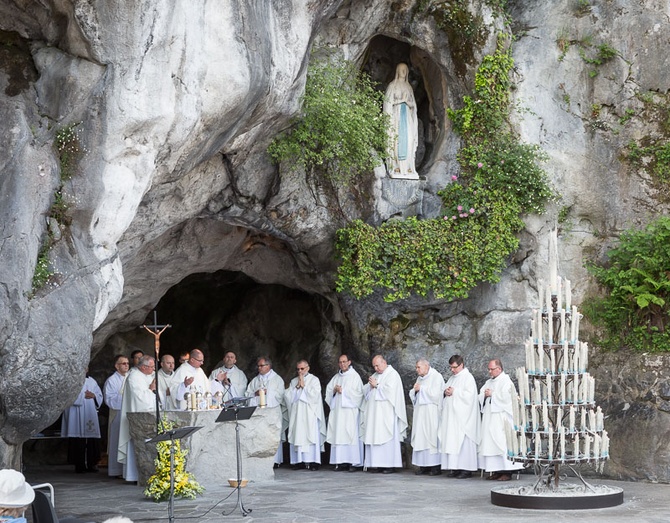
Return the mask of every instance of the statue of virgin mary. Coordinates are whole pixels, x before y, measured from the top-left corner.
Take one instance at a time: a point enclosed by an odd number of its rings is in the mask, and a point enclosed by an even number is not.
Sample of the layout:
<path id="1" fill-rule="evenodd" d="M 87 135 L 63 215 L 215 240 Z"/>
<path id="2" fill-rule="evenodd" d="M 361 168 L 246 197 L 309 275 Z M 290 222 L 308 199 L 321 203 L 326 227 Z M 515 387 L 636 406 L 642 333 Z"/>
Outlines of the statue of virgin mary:
<path id="1" fill-rule="evenodd" d="M 384 98 L 383 111 L 390 115 L 390 127 L 389 148 L 387 162 L 387 170 L 391 178 L 414 179 L 419 179 L 415 164 L 415 158 L 418 142 L 418 124 L 416 104 L 412 88 L 408 80 L 409 68 L 404 62 L 397 65 L 395 78 L 387 87 Z"/>

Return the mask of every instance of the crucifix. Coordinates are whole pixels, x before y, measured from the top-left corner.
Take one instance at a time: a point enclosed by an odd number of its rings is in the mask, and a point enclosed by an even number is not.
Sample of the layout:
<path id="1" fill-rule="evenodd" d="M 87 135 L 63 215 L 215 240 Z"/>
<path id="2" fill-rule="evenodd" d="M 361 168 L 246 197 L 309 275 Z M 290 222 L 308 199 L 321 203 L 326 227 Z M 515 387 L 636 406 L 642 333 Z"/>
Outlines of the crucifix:
<path id="1" fill-rule="evenodd" d="M 160 419 L 159 407 L 160 399 L 159 401 L 158 373 L 160 350 L 160 336 L 166 329 L 171 327 L 171 324 L 159 325 L 157 321 L 157 313 L 155 309 L 153 312 L 153 325 L 148 325 L 144 324 L 139 326 L 154 336 L 155 342 L 155 361 L 156 359 L 155 367 L 156 399 L 156 429 L 158 434 Z"/>

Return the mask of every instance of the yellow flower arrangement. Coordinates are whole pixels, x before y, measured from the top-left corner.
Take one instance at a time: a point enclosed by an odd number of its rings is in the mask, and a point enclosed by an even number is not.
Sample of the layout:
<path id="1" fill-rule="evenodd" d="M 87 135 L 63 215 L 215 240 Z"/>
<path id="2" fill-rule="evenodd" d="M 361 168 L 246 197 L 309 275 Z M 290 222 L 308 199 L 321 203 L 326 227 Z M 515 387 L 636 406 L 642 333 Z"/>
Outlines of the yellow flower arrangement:
<path id="1" fill-rule="evenodd" d="M 170 448 L 174 445 L 174 497 L 193 499 L 204 491 L 203 487 L 199 484 L 191 473 L 185 471 L 185 459 L 188 452 L 181 449 L 181 441 L 177 440 L 157 442 L 158 457 L 155 459 L 156 471 L 148 480 L 144 495 L 157 502 L 169 500 L 170 491 Z M 163 433 L 175 428 L 175 422 L 170 421 L 163 417 L 159 425 L 159 433 Z"/>

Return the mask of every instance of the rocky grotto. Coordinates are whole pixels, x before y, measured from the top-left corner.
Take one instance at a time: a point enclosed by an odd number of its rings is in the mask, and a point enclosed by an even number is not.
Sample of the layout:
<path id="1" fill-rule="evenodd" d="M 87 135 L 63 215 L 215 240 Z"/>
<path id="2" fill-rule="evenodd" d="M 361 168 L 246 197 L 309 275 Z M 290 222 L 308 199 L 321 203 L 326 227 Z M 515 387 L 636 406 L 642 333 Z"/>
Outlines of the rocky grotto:
<path id="1" fill-rule="evenodd" d="M 508 18 L 493 15 L 502 2 L 468 0 L 461 4 L 479 26 L 477 44 L 462 46 L 436 20 L 433 2 L 406 0 L 309 0 L 162 2 L 155 1 L 0 0 L 0 163 L 0 461 L 3 466 L 18 466 L 23 442 L 52 423 L 77 394 L 88 362 L 99 383 L 111 372 L 113 354 L 137 347 L 151 351 L 154 339 L 138 327 L 157 311 L 159 320 L 173 325 L 162 337 L 163 350 L 173 353 L 198 346 L 205 351 L 207 371 L 222 358 L 224 348 L 238 352 L 238 364 L 251 374 L 255 356 L 269 353 L 286 380 L 297 357 L 310 359 L 314 373 L 324 380 L 336 370 L 337 354 L 347 350 L 360 373 L 370 372 L 370 355 L 383 350 L 410 387 L 416 358 L 424 356 L 445 373 L 449 356 L 460 352 L 481 383 L 489 357 L 501 357 L 510 371 L 523 364 L 523 342 L 537 289 L 537 267 L 547 263 L 547 236 L 559 221 L 559 271 L 571 280 L 576 304 L 597 290 L 583 263 L 602 258 L 624 229 L 640 227 L 668 211 L 667 199 L 645 170 L 624 161 L 621 150 L 633 139 L 664 134 L 662 119 L 649 118 L 642 95 L 666 102 L 670 85 L 670 10 L 665 0 L 514 0 L 507 2 Z M 335 291 L 335 232 L 355 217 L 376 225 L 390 219 L 440 216 L 439 192 L 460 169 L 456 157 L 461 143 L 446 113 L 472 91 L 475 73 L 483 56 L 494 51 L 499 30 L 512 31 L 514 127 L 524 141 L 539 145 L 548 157 L 545 168 L 559 197 L 543 215 L 526 214 L 518 248 L 496 284 L 480 284 L 467 299 L 452 301 L 414 297 L 388 304 L 377 293 L 360 301 Z M 392 180 L 380 169 L 330 193 L 301 173 L 272 163 L 266 148 L 298 112 L 313 48 L 330 46 L 385 87 L 400 62 L 407 63 L 417 106 L 420 138 L 415 160 L 420 180 Z M 666 354 L 592 353 L 592 371 L 612 442 L 606 477 L 670 482 L 670 373 Z M 67 177 L 55 146 L 58 131 L 70 126 L 82 147 Z M 44 286 L 33 290 L 33 277 L 46 235 L 53 239 L 46 257 L 51 276 Z M 584 59 L 584 48 L 606 42 L 617 54 L 599 65 Z M 49 218 L 54 205 L 65 202 L 65 220 Z"/>

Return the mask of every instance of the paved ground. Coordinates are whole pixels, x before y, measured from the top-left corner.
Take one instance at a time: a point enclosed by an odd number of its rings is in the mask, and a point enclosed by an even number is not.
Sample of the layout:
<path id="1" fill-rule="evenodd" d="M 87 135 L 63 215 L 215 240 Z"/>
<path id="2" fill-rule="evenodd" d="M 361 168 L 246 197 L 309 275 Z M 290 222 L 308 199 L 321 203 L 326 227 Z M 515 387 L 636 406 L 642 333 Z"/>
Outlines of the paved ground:
<path id="1" fill-rule="evenodd" d="M 468 523 L 532 521 L 541 523 L 566 521 L 639 523 L 666 522 L 670 520 L 670 486 L 666 484 L 634 483 L 605 480 L 590 480 L 594 485 L 603 484 L 624 489 L 624 503 L 614 508 L 558 511 L 513 509 L 491 505 L 491 487 L 530 484 L 535 476 L 523 474 L 519 480 L 503 483 L 482 480 L 478 477 L 464 480 L 451 479 L 444 476 L 416 476 L 409 470 L 389 475 L 359 472 L 334 472 L 326 468 L 316 471 L 281 469 L 277 470 L 274 481 L 249 485 L 240 491 L 243 506 L 253 511 L 246 517 L 242 516 L 235 490 L 226 485 L 210 487 L 198 500 L 175 500 L 175 522 L 330 522 L 367 522 L 464 521 Z M 59 516 L 76 516 L 83 521 L 99 523 L 112 515 L 126 515 L 136 523 L 168 521 L 168 504 L 149 501 L 142 496 L 142 488 L 107 477 L 103 468 L 100 473 L 74 474 L 69 467 L 59 466 L 25 470 L 26 478 L 32 483 L 51 482 L 56 490 L 56 505 Z"/>

